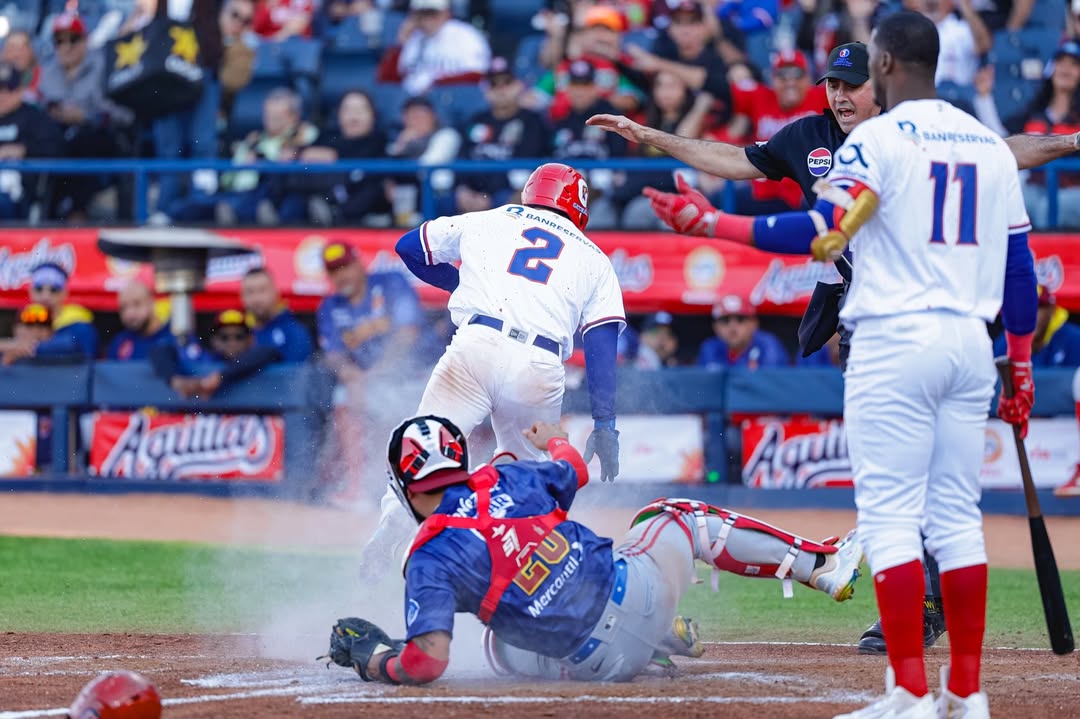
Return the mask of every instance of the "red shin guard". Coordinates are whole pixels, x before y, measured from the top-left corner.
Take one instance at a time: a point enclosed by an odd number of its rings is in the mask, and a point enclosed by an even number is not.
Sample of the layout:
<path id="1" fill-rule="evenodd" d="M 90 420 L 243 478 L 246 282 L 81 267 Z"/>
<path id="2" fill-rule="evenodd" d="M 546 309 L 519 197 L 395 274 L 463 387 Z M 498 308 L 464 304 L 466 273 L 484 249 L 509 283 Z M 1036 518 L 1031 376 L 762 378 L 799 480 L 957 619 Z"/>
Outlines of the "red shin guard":
<path id="1" fill-rule="evenodd" d="M 988 576 L 986 564 L 981 564 L 941 573 L 941 588 L 947 628 L 949 633 L 950 663 L 948 690 L 957 696 L 962 698 L 979 691 L 979 683 L 982 647 L 985 628 Z"/>
<path id="2" fill-rule="evenodd" d="M 924 658 L 923 635 L 923 601 L 925 588 L 924 571 L 921 561 L 915 560 L 908 563 L 890 568 L 875 575 L 875 589 L 889 662 L 895 673 L 896 683 L 918 697 L 924 696 L 928 691 Z"/>

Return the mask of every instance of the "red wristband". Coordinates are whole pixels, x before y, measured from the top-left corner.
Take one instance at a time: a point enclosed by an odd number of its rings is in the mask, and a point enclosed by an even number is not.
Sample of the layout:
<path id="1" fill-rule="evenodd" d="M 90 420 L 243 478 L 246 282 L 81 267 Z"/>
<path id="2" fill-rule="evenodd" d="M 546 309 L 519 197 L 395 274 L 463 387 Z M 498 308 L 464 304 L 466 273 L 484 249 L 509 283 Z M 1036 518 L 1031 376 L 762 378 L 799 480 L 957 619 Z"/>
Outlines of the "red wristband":
<path id="1" fill-rule="evenodd" d="M 552 457 L 553 461 L 567 461 L 575 470 L 577 474 L 579 489 L 587 484 L 589 478 L 587 466 L 579 452 L 565 439 L 560 437 L 552 437 L 547 444 L 547 448 Z"/>
<path id="2" fill-rule="evenodd" d="M 722 212 L 718 212 L 716 222 L 713 228 L 712 237 L 746 245 L 753 245 L 753 227 L 754 217 L 729 214 Z"/>
<path id="3" fill-rule="evenodd" d="M 1034 334 L 1030 333 L 1023 335 L 1016 335 L 1006 331 L 1007 353 L 1008 358 L 1014 362 L 1019 363 L 1031 363 L 1032 346 Z"/>

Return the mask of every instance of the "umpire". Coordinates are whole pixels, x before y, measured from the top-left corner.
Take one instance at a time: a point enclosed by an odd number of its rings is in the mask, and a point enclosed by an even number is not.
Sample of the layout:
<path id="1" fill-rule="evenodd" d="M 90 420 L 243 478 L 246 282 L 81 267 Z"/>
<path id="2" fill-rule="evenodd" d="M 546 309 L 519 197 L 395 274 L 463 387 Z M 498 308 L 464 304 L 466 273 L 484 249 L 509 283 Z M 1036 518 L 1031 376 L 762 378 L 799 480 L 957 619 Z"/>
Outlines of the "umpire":
<path id="1" fill-rule="evenodd" d="M 674 136 L 639 124 L 620 116 L 596 115 L 588 123 L 619 134 L 636 143 L 651 144 L 699 170 L 730 180 L 768 179 L 778 181 L 788 177 L 798 183 L 809 205 L 817 200 L 811 186 L 830 172 L 835 151 L 858 124 L 881 113 L 869 80 L 867 48 L 863 43 L 853 42 L 835 47 L 829 55 L 826 72 L 816 82 L 825 82 L 829 108 L 821 114 L 796 120 L 782 128 L 767 142 L 746 147 Z M 805 357 L 820 349 L 834 333 L 841 332 L 840 367 L 846 367 L 850 334 L 839 323 L 839 311 L 852 268 L 846 256 L 835 263 L 844 282 L 835 284 L 818 283 L 799 328 L 800 349 Z M 659 217 L 680 233 L 713 236 L 710 222 L 685 223 L 675 216 L 686 204 L 687 195 L 699 206 L 705 199 L 678 179 L 680 196 L 646 190 Z M 936 563 L 927 555 L 928 576 L 924 612 L 924 646 L 931 647 L 945 630 Z M 879 618 L 861 635 L 858 646 L 860 653 L 885 654 L 885 642 Z M 794 241 L 790 247 L 761 247 L 766 250 L 790 254 L 807 254 L 809 249 Z"/>

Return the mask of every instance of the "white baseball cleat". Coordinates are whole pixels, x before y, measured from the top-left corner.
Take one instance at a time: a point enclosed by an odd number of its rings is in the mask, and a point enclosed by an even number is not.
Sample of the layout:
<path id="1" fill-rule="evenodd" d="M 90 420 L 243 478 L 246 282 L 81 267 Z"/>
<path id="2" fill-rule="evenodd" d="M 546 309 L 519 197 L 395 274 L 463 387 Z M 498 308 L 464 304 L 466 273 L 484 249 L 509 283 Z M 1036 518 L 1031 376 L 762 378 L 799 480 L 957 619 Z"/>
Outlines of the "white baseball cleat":
<path id="1" fill-rule="evenodd" d="M 987 695 L 980 691 L 963 698 L 958 697 L 950 692 L 947 687 L 948 683 L 949 671 L 947 666 L 943 666 L 940 673 L 941 681 L 941 694 L 936 703 L 937 719 L 989 719 L 990 715 Z"/>
<path id="2" fill-rule="evenodd" d="M 890 666 L 886 673 L 886 695 L 864 708 L 850 713 L 836 715 L 833 719 L 939 719 L 932 692 L 918 698 L 904 688 L 895 685 L 894 674 Z"/>
<path id="3" fill-rule="evenodd" d="M 839 602 L 849 599 L 853 596 L 855 580 L 860 576 L 859 567 L 863 558 L 863 553 L 854 528 L 837 545 L 837 553 L 826 555 L 826 562 L 812 573 L 807 583 L 812 587 L 829 595 Z"/>

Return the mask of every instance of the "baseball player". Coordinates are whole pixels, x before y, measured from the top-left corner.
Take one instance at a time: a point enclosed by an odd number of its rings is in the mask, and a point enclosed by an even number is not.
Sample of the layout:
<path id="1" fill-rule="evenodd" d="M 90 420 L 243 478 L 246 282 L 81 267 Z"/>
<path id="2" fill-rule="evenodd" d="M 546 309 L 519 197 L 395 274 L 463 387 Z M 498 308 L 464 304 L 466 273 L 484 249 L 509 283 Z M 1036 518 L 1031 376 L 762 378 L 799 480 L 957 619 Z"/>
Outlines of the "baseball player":
<path id="1" fill-rule="evenodd" d="M 724 143 L 683 138 L 643 126 L 624 117 L 594 116 L 588 123 L 619 133 L 633 142 L 651 144 L 699 170 L 731 180 L 792 178 L 799 184 L 809 205 L 815 203 L 814 183 L 826 175 L 833 166 L 834 154 L 855 127 L 881 112 L 868 81 L 867 47 L 858 41 L 837 46 L 828 56 L 827 69 L 817 83 L 825 82 L 830 110 L 820 115 L 796 120 L 778 131 L 769 141 L 744 148 Z M 844 283 L 836 285 L 818 285 L 798 331 L 803 358 L 816 352 L 837 332 L 841 333 L 840 367 L 846 367 L 850 333 L 839 321 L 839 310 L 851 278 L 850 256 L 835 263 Z M 716 237 L 714 218 L 716 211 L 700 193 L 690 188 L 678 177 L 679 194 L 663 193 L 648 189 L 654 211 L 665 223 L 682 234 Z M 1005 140 L 1022 170 L 1031 168 L 1077 151 L 1080 146 L 1080 133 L 1068 136 L 1048 136 L 1014 135 Z M 924 646 L 931 647 L 945 630 L 937 572 L 932 559 L 927 555 L 927 593 L 924 610 Z M 755 246 L 768 251 L 787 254 L 809 254 L 809 244 L 804 238 L 779 236 L 755 239 Z M 862 653 L 883 654 L 887 649 L 879 620 L 874 622 L 861 636 L 857 646 Z"/>
<path id="2" fill-rule="evenodd" d="M 575 332 L 582 330 L 594 430 L 587 441 L 586 458 L 600 457 L 602 481 L 614 480 L 618 473 L 618 435 L 615 411 L 615 374 L 618 336 L 625 324 L 620 285 L 608 257 L 583 234 L 588 221 L 588 187 L 582 175 L 569 166 L 551 162 L 536 168 L 522 189 L 522 203 L 432 220 L 403 235 L 396 250 L 412 273 L 427 283 L 450 292 L 449 311 L 458 331 L 430 376 L 417 412 L 450 417 L 467 435 L 490 414 L 498 452 L 519 459 L 537 459 L 541 454 L 519 431 L 536 418 L 552 423 L 560 419 L 565 379 L 563 362 L 571 356 Z M 376 544 L 365 549 L 362 561 L 382 554 L 383 539 L 400 542 L 403 537 L 400 505 L 389 492 L 384 497 Z"/>
<path id="3" fill-rule="evenodd" d="M 758 520 L 692 500 L 661 499 L 640 510 L 619 547 L 566 516 L 572 501 L 588 480 L 587 465 L 556 425 L 538 421 L 521 434 L 538 452 L 548 451 L 552 460 L 485 465 L 470 473 L 467 441 L 462 431 L 446 418 L 428 415 L 408 418 L 393 432 L 389 445 L 390 482 L 407 511 L 422 525 L 410 548 L 405 569 L 406 641 L 394 642 L 374 624 L 357 618 L 340 619 L 332 629 L 328 657 L 339 665 L 355 669 L 365 681 L 418 685 L 436 680 L 447 667 L 456 611 L 474 614 L 486 625 L 485 648 L 496 671 L 534 678 L 615 681 L 630 681 L 658 655 L 700 655 L 692 622 L 675 616 L 678 601 L 695 576 L 695 560 L 701 559 L 718 570 L 748 576 L 795 579 L 842 601 L 852 596 L 862 554 L 853 532 L 841 542 L 819 543 L 788 533 Z"/>
<path id="4" fill-rule="evenodd" d="M 850 356 L 845 375 L 845 420 L 854 477 L 859 534 L 873 574 L 890 667 L 886 696 L 847 718 L 989 717 L 988 700 L 978 686 L 986 607 L 987 567 L 979 499 L 985 425 L 996 376 L 986 325 L 1002 310 L 1016 395 L 998 400 L 1001 418 L 1026 429 L 1034 392 L 1030 359 L 1037 297 L 1033 260 L 1026 238 L 1029 228 L 1014 157 L 1003 140 L 972 117 L 935 97 L 934 76 L 939 49 L 936 27 L 921 14 L 904 11 L 887 17 L 876 27 L 867 55 L 873 92 L 887 112 L 854 128 L 835 155 L 836 163 L 827 180 L 814 184 L 818 199 L 813 210 L 756 218 L 717 214 L 715 234 L 760 246 L 775 244 L 777 234 L 808 241 L 817 260 L 837 260 L 855 235 L 854 273 L 839 319 L 852 331 Z M 943 671 L 940 699 L 928 692 L 920 628 L 924 588 L 923 541 L 940 566 L 945 618 L 950 632 L 950 661 Z"/>

